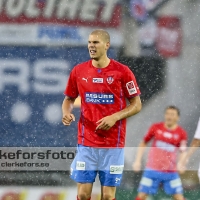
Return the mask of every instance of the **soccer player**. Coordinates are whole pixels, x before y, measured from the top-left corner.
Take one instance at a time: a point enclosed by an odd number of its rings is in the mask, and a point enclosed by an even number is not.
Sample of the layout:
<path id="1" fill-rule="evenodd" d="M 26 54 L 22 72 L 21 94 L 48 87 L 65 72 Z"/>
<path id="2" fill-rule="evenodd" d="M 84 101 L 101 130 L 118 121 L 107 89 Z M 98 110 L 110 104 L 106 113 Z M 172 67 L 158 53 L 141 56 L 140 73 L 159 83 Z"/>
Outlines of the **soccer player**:
<path id="1" fill-rule="evenodd" d="M 190 147 L 186 155 L 180 161 L 178 165 L 179 165 L 179 168 L 183 170 L 183 172 L 185 171 L 186 167 L 185 167 L 188 161 L 189 161 L 189 157 L 197 150 L 200 145 L 200 118 L 199 120 L 196 131 L 194 137 L 194 138 L 191 143 L 190 146 Z M 200 181 L 200 168 L 199 166 L 198 175 Z"/>
<path id="2" fill-rule="evenodd" d="M 98 173 L 101 185 L 101 200 L 115 200 L 116 186 L 120 185 L 124 163 L 124 151 L 126 128 L 126 118 L 134 115 L 141 110 L 140 91 L 136 82 L 134 75 L 128 67 L 112 59 L 108 58 L 107 51 L 110 46 L 110 38 L 109 33 L 103 30 L 95 30 L 89 35 L 88 48 L 91 59 L 74 67 L 70 74 L 64 95 L 66 95 L 62 106 L 63 114 L 62 123 L 67 126 L 71 124 L 76 119 L 72 113 L 74 101 L 79 95 L 81 98 L 81 114 L 78 126 L 78 152 L 71 166 L 71 178 L 77 182 L 78 191 L 77 200 L 89 200 L 91 197 L 93 183 Z M 126 98 L 129 102 L 129 105 L 126 104 Z"/>
<path id="3" fill-rule="evenodd" d="M 178 108 L 174 106 L 168 106 L 165 111 L 165 118 L 164 122 L 158 123 L 153 124 L 150 128 L 148 132 L 145 136 L 143 140 L 140 144 L 138 149 L 135 161 L 133 164 L 133 168 L 136 172 L 141 170 L 141 162 L 143 154 L 148 142 L 153 139 L 152 146 L 149 153 L 146 167 L 143 174 L 138 190 L 138 195 L 135 200 L 145 200 L 148 195 L 152 195 L 156 193 L 160 184 L 162 183 L 165 191 L 168 195 L 172 195 L 175 200 L 184 200 L 183 193 L 182 184 L 177 171 L 176 164 L 178 149 L 180 150 L 181 158 L 185 156 L 186 152 L 187 134 L 178 124 L 180 112 Z"/>

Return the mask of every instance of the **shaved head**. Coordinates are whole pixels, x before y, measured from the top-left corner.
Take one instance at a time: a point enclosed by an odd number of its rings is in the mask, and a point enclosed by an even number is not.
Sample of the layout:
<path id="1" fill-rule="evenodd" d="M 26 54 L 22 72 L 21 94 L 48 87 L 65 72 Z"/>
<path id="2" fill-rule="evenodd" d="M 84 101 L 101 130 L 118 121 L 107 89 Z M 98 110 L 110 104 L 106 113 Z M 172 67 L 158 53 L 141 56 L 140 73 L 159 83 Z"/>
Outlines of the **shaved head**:
<path id="1" fill-rule="evenodd" d="M 89 36 L 88 41 L 88 48 L 90 56 L 93 60 L 100 61 L 98 60 L 103 59 L 107 60 L 107 50 L 109 49 L 110 45 L 110 36 L 108 32 L 104 30 L 100 29 L 95 29 L 97 30 L 92 31 Z"/>
<path id="2" fill-rule="evenodd" d="M 102 29 L 98 29 L 96 30 L 95 30 L 89 34 L 92 35 L 97 35 L 101 37 L 105 42 L 110 42 L 110 36 L 108 32 Z"/>

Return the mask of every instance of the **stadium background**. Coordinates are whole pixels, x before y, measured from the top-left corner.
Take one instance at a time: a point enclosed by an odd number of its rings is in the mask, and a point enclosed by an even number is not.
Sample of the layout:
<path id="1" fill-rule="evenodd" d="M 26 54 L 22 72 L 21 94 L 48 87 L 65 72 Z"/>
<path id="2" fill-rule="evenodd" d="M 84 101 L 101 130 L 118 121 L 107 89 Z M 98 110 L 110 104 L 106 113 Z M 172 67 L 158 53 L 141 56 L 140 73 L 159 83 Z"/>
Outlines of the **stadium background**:
<path id="1" fill-rule="evenodd" d="M 188 132 L 191 142 L 200 114 L 200 66 L 200 26 L 199 22 L 200 2 L 196 0 L 187 1 L 161 0 L 97 0 L 16 0 L 0 0 L 0 126 L 1 134 L 0 147 L 61 147 L 76 146 L 76 122 L 68 129 L 61 124 L 61 105 L 63 98 L 63 92 L 69 72 L 75 64 L 89 59 L 87 49 L 87 38 L 90 31 L 96 28 L 105 28 L 111 33 L 111 46 L 109 56 L 126 64 L 133 70 L 137 78 L 142 93 L 143 109 L 138 115 L 128 120 L 127 140 L 126 147 L 136 147 L 149 126 L 154 122 L 162 119 L 164 107 L 170 104 L 176 104 L 181 110 L 181 124 Z M 0 200 L 4 200 L 12 196 L 11 200 L 62 200 L 74 199 L 76 193 L 75 184 L 69 180 L 68 172 L 18 172 L 2 172 L 0 174 Z M 135 149 L 126 148 L 126 169 L 122 184 L 117 193 L 117 200 L 133 199 L 141 174 L 135 174 L 130 170 L 134 155 Z M 182 176 L 186 196 L 188 200 L 195 200 L 200 199 L 199 186 L 196 172 L 198 165 L 198 158 L 195 162 L 191 163 L 194 167 Z M 95 185 L 92 200 L 99 200 L 99 185 Z M 169 199 L 161 190 L 157 196 L 149 199 Z M 80 102 L 76 101 L 75 113 L 78 119 Z"/>

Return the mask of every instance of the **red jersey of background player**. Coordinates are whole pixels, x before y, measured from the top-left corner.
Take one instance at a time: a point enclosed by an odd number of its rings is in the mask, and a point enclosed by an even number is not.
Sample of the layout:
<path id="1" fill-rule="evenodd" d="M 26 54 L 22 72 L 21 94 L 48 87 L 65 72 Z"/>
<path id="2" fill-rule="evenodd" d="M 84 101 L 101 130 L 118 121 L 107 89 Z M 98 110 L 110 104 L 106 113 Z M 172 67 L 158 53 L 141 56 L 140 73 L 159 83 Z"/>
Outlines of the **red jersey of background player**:
<path id="1" fill-rule="evenodd" d="M 85 146 L 100 147 L 124 147 L 125 143 L 126 125 L 126 119 L 121 120 L 116 123 L 112 128 L 106 131 L 104 130 L 96 130 L 97 125 L 97 121 L 106 116 L 111 115 L 125 108 L 126 106 L 126 98 L 132 98 L 138 95 L 140 95 L 140 91 L 136 82 L 135 76 L 128 67 L 116 61 L 111 59 L 109 65 L 104 68 L 95 68 L 92 64 L 91 60 L 80 64 L 74 67 L 70 75 L 65 92 L 64 93 L 67 97 L 76 98 L 79 94 L 81 98 L 81 115 L 78 126 L 78 143 Z"/>
<path id="2" fill-rule="evenodd" d="M 186 146 L 187 137 L 187 133 L 179 126 L 174 130 L 169 130 L 165 127 L 164 123 L 158 123 L 151 126 L 148 132 L 145 136 L 144 138 L 144 142 L 147 143 L 152 139 L 153 139 L 152 145 L 148 156 L 147 164 L 147 168 L 148 168 L 159 171 L 166 171 L 170 172 L 172 171 L 176 171 L 176 167 L 177 155 L 179 149 L 181 150 L 185 150 Z"/>

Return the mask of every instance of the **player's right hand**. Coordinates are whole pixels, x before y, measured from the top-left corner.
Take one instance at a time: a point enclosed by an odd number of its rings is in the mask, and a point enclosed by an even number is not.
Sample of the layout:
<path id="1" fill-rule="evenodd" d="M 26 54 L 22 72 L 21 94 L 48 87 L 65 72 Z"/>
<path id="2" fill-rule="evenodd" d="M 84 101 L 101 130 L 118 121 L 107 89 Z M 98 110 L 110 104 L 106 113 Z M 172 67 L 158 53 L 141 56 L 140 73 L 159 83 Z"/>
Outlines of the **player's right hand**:
<path id="1" fill-rule="evenodd" d="M 75 116 L 74 115 L 69 113 L 70 114 L 64 114 L 62 120 L 62 121 L 65 126 L 69 126 L 73 120 L 74 122 L 75 120 Z"/>
<path id="2" fill-rule="evenodd" d="M 137 162 L 137 161 L 133 163 L 132 168 L 133 166 L 133 171 L 138 172 L 142 171 L 141 170 L 141 162 Z"/>

